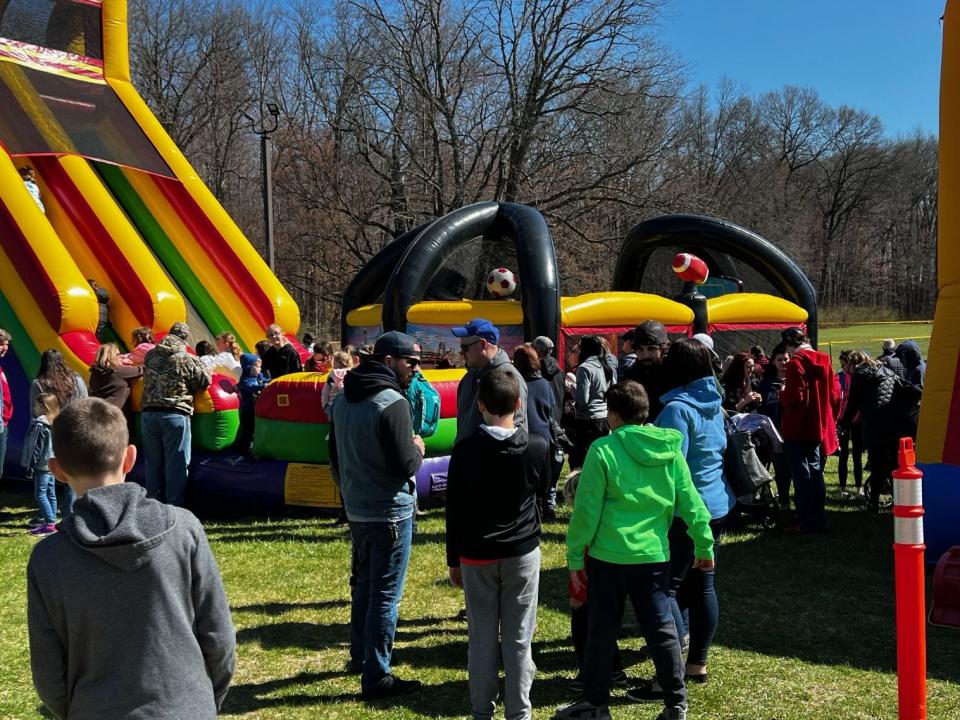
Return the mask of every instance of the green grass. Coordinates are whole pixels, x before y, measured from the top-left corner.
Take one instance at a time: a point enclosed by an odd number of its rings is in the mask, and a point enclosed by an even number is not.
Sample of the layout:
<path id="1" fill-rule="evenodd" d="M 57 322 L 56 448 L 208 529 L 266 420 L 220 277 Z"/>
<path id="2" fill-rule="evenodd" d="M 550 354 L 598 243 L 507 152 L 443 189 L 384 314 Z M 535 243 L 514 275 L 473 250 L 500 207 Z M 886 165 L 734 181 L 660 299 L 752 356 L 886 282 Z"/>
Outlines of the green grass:
<path id="1" fill-rule="evenodd" d="M 418 527 L 397 637 L 397 674 L 421 678 L 427 686 L 422 692 L 388 703 L 365 704 L 358 699 L 358 680 L 341 672 L 347 657 L 349 612 L 348 593 L 349 548 L 345 531 L 324 517 L 203 519 L 222 570 L 238 633 L 238 671 L 224 710 L 226 717 L 275 719 L 308 718 L 451 718 L 468 716 L 465 624 L 456 619 L 463 597 L 446 582 L 442 510 L 432 509 Z M 723 614 L 710 661 L 711 683 L 690 689 L 692 719 L 818 720 L 896 718 L 896 692 L 891 515 L 873 516 L 831 500 L 830 535 L 799 537 L 746 529 L 727 536 L 718 557 L 718 590 Z M 28 488 L 7 483 L 0 498 L 0 718 L 38 718 L 38 702 L 31 687 L 25 625 L 24 567 L 34 541 L 22 529 L 33 510 Z M 536 718 L 550 718 L 554 707 L 569 697 L 565 684 L 572 667 L 563 547 L 565 519 L 546 525 L 540 605 L 534 651 L 538 672 L 532 695 Z M 960 633 L 928 628 L 929 718 L 960 718 Z M 641 641 L 630 627 L 622 643 L 631 678 L 651 675 L 651 664 L 636 660 Z M 653 718 L 656 708 L 624 704 L 619 698 L 612 709 L 617 718 Z"/>
<path id="2" fill-rule="evenodd" d="M 820 328 L 818 341 L 820 350 L 830 353 L 836 366 L 841 351 L 848 349 L 863 349 L 872 357 L 877 357 L 881 352 L 883 338 L 894 338 L 898 343 L 909 338 L 917 341 L 923 357 L 927 357 L 932 327 L 932 323 L 876 323 Z"/>

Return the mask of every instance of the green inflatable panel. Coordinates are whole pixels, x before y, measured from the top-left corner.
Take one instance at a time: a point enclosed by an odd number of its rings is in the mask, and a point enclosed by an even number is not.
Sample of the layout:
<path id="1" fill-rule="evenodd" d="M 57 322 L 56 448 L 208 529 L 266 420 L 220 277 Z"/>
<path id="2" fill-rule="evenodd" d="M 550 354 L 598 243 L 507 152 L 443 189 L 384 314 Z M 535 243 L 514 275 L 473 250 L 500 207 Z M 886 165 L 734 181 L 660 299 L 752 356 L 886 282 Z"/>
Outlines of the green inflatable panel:
<path id="1" fill-rule="evenodd" d="M 329 463 L 328 440 L 329 424 L 303 423 L 262 418 L 256 418 L 253 448 L 254 456 L 296 462 Z"/>
<path id="2" fill-rule="evenodd" d="M 456 418 L 448 418 L 439 420 L 436 434 L 424 439 L 427 457 L 433 457 L 449 455 L 452 450 L 456 436 L 457 425 L 456 424 Z"/>
<path id="3" fill-rule="evenodd" d="M 235 440 L 239 427 L 239 410 L 225 410 L 212 413 L 194 414 L 192 418 L 192 446 L 202 450 L 213 452 L 224 450 L 231 446 Z"/>

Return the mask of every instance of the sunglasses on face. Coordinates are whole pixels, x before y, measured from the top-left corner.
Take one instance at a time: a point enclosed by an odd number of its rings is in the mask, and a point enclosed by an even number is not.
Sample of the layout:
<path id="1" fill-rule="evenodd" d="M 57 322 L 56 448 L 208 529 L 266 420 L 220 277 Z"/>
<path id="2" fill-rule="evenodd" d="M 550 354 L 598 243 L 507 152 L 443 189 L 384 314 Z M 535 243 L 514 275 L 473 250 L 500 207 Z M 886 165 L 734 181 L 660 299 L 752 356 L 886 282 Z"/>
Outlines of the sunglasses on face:
<path id="1" fill-rule="evenodd" d="M 417 368 L 420 364 L 420 359 L 413 357 L 403 357 L 399 359 L 404 361 L 411 368 Z"/>
<path id="2" fill-rule="evenodd" d="M 269 337 L 280 337 L 282 333 L 278 332 L 271 332 L 266 334 Z"/>
<path id="3" fill-rule="evenodd" d="M 484 341 L 481 340 L 477 340 L 473 342 L 461 344 L 460 349 L 461 354 L 465 354 L 473 347 Z"/>

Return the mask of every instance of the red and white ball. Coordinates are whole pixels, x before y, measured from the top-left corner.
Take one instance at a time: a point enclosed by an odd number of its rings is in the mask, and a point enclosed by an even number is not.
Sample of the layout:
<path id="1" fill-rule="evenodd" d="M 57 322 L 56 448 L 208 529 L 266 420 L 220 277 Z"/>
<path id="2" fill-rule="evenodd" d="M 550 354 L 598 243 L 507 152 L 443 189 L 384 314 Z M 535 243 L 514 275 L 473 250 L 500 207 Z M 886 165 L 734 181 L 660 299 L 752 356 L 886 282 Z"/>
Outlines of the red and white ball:
<path id="1" fill-rule="evenodd" d="M 500 298 L 507 297 L 515 291 L 516 287 L 516 280 L 513 272 L 508 269 L 503 267 L 492 269 L 488 274 L 486 285 L 488 291 L 494 296 Z"/>
<path id="2" fill-rule="evenodd" d="M 709 270 L 705 262 L 695 255 L 688 253 L 679 253 L 673 258 L 672 265 L 673 271 L 680 280 L 700 285 L 706 282 L 709 276 Z"/>

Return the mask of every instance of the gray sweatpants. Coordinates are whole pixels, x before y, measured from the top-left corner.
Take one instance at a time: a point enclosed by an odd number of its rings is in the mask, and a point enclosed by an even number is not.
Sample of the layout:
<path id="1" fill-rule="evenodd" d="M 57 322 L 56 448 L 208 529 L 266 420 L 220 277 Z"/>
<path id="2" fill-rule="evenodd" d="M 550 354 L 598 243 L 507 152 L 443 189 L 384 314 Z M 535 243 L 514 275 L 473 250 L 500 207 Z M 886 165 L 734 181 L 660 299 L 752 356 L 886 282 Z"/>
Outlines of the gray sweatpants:
<path id="1" fill-rule="evenodd" d="M 505 679 L 505 720 L 529 720 L 531 713 L 529 694 L 536 668 L 532 659 L 531 644 L 536 621 L 541 550 L 537 548 L 525 555 L 481 565 L 462 565 L 462 575 L 466 601 L 469 645 L 468 652 L 468 669 L 472 716 L 476 720 L 488 720 L 494 713 L 499 681 L 498 645 L 502 650 Z"/>

